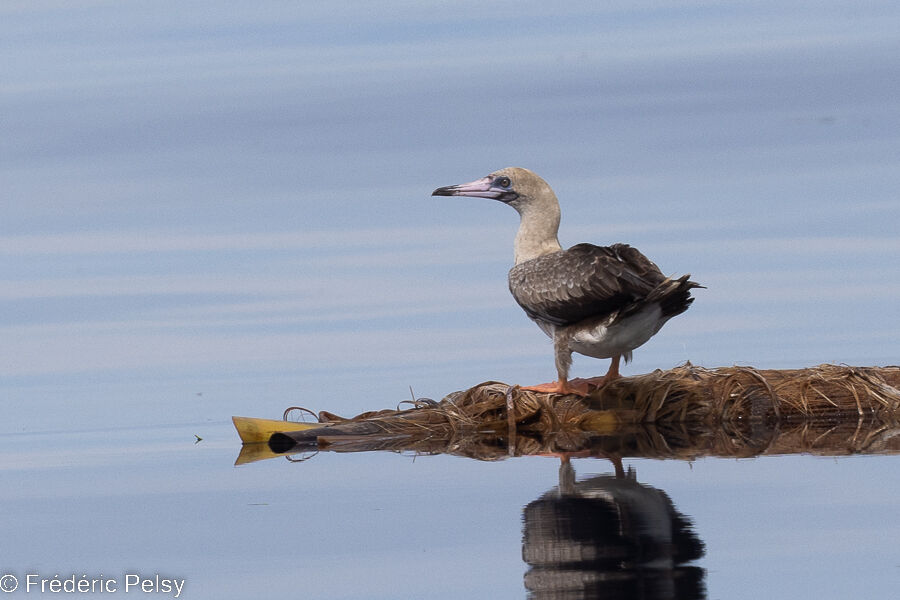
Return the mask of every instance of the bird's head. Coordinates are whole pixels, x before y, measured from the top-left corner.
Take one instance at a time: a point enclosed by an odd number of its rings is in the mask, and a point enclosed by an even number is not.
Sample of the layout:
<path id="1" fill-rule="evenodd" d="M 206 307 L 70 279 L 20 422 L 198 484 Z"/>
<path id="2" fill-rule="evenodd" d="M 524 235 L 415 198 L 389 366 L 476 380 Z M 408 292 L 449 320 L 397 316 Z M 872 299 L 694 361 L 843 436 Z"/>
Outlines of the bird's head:
<path id="1" fill-rule="evenodd" d="M 516 167 L 509 167 L 494 172 L 482 178 L 469 183 L 447 186 L 436 189 L 431 195 L 436 196 L 468 196 L 495 199 L 514 207 L 521 213 L 524 207 L 536 203 L 550 202 L 556 205 L 556 198 L 549 185 L 538 175 L 527 169 Z"/>

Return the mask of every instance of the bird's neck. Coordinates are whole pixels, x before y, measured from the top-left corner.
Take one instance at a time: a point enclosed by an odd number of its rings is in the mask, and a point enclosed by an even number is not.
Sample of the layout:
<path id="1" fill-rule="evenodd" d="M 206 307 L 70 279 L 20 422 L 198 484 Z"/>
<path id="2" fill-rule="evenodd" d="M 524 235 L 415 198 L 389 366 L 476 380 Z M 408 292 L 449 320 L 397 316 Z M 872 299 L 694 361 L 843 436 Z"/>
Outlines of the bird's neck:
<path id="1" fill-rule="evenodd" d="M 514 246 L 516 265 L 543 255 L 561 250 L 558 238 L 558 231 L 560 220 L 560 213 L 558 205 L 554 202 L 551 206 L 542 206 L 540 210 L 528 209 L 520 210 L 521 219 Z"/>

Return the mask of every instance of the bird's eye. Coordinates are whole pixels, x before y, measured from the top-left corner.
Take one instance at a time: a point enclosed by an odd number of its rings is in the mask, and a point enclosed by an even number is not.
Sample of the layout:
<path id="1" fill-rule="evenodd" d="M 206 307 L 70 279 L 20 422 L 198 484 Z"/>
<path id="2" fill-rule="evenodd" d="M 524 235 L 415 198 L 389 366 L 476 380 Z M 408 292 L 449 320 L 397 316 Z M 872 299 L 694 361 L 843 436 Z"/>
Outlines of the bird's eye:
<path id="1" fill-rule="evenodd" d="M 511 181 L 509 177 L 504 176 L 497 179 L 496 179 L 495 183 L 501 187 L 508 187 L 511 185 Z"/>

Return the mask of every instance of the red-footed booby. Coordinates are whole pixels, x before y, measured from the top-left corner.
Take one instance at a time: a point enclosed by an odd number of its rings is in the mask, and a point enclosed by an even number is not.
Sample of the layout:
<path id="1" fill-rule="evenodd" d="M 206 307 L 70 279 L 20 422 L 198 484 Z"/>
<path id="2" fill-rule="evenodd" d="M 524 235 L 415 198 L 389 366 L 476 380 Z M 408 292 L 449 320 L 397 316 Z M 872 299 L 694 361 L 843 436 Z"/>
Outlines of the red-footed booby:
<path id="1" fill-rule="evenodd" d="M 509 272 L 509 288 L 514 298 L 527 314 L 554 342 L 558 381 L 528 388 L 543 392 L 587 394 L 587 383 L 601 385 L 619 377 L 620 359 L 631 360 L 633 350 L 648 341 L 671 318 L 686 311 L 692 302 L 690 290 L 702 286 L 689 280 L 690 274 L 674 279 L 664 276 L 657 266 L 636 249 L 623 243 L 603 247 L 585 243 L 563 250 L 558 241 L 560 210 L 556 195 L 541 177 L 524 168 L 509 167 L 469 183 L 438 188 L 432 196 L 471 196 L 498 200 L 516 209 L 521 219 L 515 242 L 515 265 Z M 607 375 L 577 383 L 567 380 L 573 352 L 596 358 L 612 358 Z"/>

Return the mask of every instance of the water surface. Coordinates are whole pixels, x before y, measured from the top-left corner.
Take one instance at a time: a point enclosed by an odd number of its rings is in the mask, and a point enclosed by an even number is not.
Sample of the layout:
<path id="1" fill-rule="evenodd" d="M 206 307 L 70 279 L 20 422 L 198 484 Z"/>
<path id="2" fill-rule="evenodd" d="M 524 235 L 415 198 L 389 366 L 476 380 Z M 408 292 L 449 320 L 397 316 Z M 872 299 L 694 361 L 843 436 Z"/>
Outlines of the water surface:
<path id="1" fill-rule="evenodd" d="M 187 579 L 184 598 L 233 598 L 280 593 L 310 597 L 525 597 L 529 566 L 522 558 L 526 512 L 559 484 L 558 460 L 532 457 L 486 462 L 447 456 L 322 453 L 300 465 L 280 459 L 233 467 L 239 447 L 229 416 L 277 417 L 291 404 L 350 415 L 420 396 L 436 398 L 490 379 L 529 384 L 554 377 L 550 344 L 516 307 L 505 288 L 517 215 L 499 203 L 429 197 L 434 187 L 471 180 L 508 164 L 529 167 L 550 181 L 563 203 L 562 244 L 631 242 L 672 275 L 688 272 L 708 288 L 622 370 L 629 375 L 683 363 L 795 368 L 823 363 L 898 364 L 900 131 L 899 10 L 893 2 L 819 3 L 813 8 L 766 1 L 694 5 L 570 3 L 564 13 L 543 3 L 397 3 L 223 6 L 219 3 L 88 4 L 10 3 L 0 8 L 0 104 L 0 375 L 1 571 L 17 575 L 163 573 Z M 888 596 L 897 587 L 897 470 L 894 456 L 830 458 L 791 456 L 743 460 L 627 461 L 641 487 L 664 492 L 704 544 L 701 590 L 711 598 Z M 584 487 L 613 472 L 607 460 L 585 459 L 572 463 Z M 576 356 L 573 376 L 597 375 L 607 364 Z"/>

